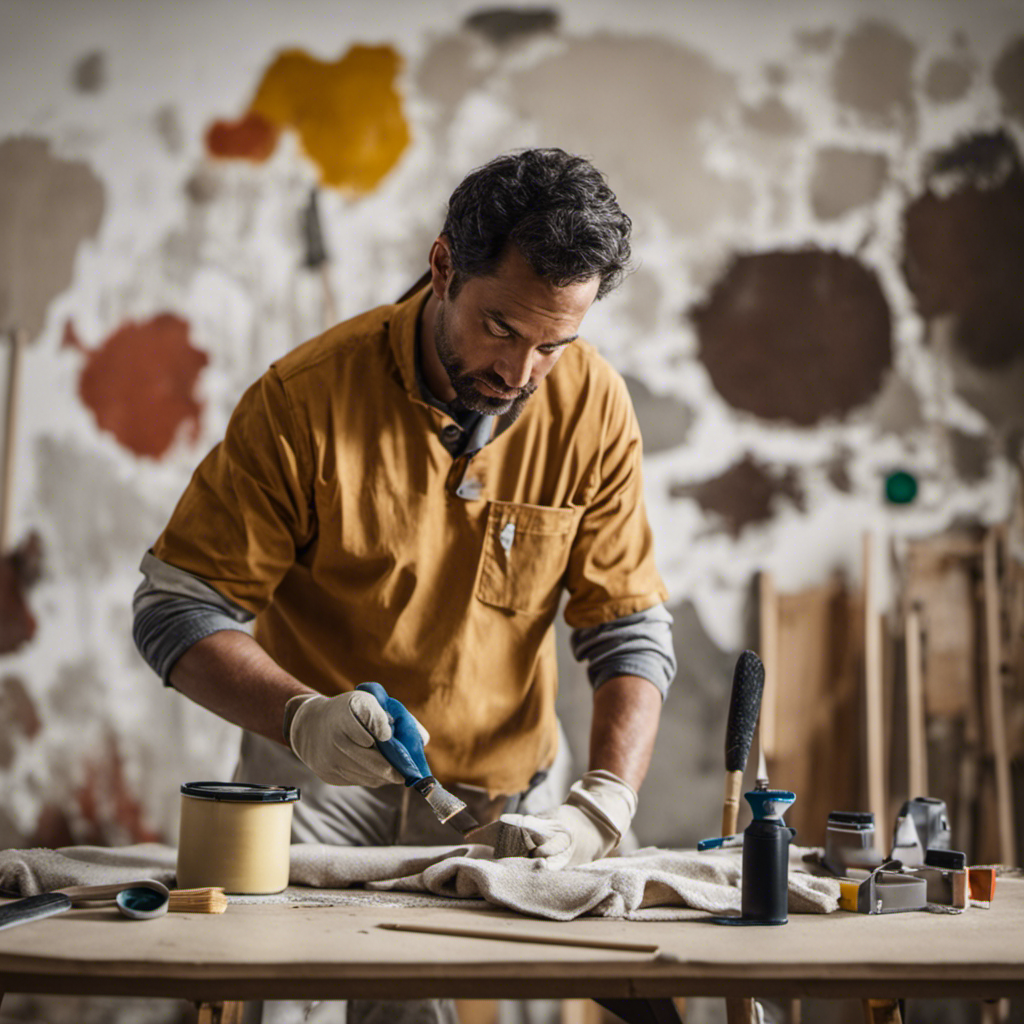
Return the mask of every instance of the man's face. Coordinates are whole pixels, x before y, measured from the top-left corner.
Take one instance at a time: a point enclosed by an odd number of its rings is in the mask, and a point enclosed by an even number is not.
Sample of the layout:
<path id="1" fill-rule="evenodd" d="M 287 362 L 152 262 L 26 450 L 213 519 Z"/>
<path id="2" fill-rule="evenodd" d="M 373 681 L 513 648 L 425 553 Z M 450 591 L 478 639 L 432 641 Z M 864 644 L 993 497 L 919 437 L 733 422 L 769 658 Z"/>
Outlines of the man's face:
<path id="1" fill-rule="evenodd" d="M 598 276 L 563 287 L 553 286 L 539 277 L 513 245 L 493 276 L 465 278 L 454 300 L 447 289 L 438 306 L 434 331 L 437 354 L 458 398 L 466 408 L 489 414 L 518 416 L 527 400 L 558 361 L 566 346 L 576 339 L 581 321 L 594 300 L 600 283 Z"/>

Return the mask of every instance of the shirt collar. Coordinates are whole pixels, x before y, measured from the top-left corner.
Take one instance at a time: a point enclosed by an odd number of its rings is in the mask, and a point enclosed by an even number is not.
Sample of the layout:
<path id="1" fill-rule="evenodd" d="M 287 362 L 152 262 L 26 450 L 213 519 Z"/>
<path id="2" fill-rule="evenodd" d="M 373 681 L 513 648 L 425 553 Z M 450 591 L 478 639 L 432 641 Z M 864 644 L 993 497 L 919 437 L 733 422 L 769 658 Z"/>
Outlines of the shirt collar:
<path id="1" fill-rule="evenodd" d="M 431 289 L 428 285 L 396 305 L 389 322 L 389 340 L 405 390 L 412 399 L 423 402 L 417 377 L 416 364 L 416 348 L 420 315 L 429 297 Z"/>

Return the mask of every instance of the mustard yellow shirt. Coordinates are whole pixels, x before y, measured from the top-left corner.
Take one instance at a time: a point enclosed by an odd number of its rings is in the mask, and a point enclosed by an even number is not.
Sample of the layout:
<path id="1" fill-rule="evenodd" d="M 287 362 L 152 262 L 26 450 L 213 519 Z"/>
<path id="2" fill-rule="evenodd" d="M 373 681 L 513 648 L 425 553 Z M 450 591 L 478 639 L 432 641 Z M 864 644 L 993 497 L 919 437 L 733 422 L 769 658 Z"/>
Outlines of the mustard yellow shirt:
<path id="1" fill-rule="evenodd" d="M 426 290 L 399 304 L 380 307 L 329 330 L 280 359 L 242 397 L 220 442 L 200 464 L 152 553 L 208 582 L 218 592 L 255 615 L 255 637 L 277 662 L 304 683 L 330 696 L 376 679 L 430 730 L 430 764 L 439 781 L 478 785 L 495 794 L 519 792 L 556 753 L 554 620 L 563 588 L 569 592 L 564 618 L 575 628 L 594 626 L 653 607 L 668 597 L 655 566 L 642 492 L 641 438 L 623 379 L 582 339 L 570 344 L 516 421 L 477 453 L 453 459 L 438 436 L 450 418 L 422 399 L 416 376 L 417 325 Z"/>

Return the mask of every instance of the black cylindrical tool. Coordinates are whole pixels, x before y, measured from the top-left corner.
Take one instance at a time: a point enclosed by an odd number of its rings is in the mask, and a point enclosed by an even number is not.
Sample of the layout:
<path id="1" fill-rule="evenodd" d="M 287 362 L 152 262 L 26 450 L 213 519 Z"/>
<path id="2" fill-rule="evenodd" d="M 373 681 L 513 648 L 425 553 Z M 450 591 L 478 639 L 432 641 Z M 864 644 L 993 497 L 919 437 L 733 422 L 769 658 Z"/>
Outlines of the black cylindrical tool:
<path id="1" fill-rule="evenodd" d="M 758 655 L 749 650 L 742 653 L 735 667 L 725 741 L 726 782 L 722 824 L 722 836 L 731 836 L 736 830 L 740 797 L 743 776 L 759 714 L 765 678 L 764 667 Z"/>

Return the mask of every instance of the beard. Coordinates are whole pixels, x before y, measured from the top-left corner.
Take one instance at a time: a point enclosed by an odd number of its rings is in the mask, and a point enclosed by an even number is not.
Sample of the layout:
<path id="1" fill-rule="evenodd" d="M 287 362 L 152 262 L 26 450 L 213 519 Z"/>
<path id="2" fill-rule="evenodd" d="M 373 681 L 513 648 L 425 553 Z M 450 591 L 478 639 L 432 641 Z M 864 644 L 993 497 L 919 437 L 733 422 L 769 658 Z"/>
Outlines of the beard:
<path id="1" fill-rule="evenodd" d="M 454 350 L 446 322 L 444 304 L 438 306 L 435 319 L 434 338 L 437 354 L 460 403 L 467 409 L 489 415 L 509 417 L 513 421 L 519 416 L 527 400 L 537 390 L 537 385 L 531 382 L 518 389 L 512 389 L 515 393 L 510 397 L 498 397 L 483 395 L 474 382 L 479 381 L 505 394 L 510 391 L 506 383 L 495 373 L 485 370 L 472 374 L 466 371 L 465 365 Z"/>

